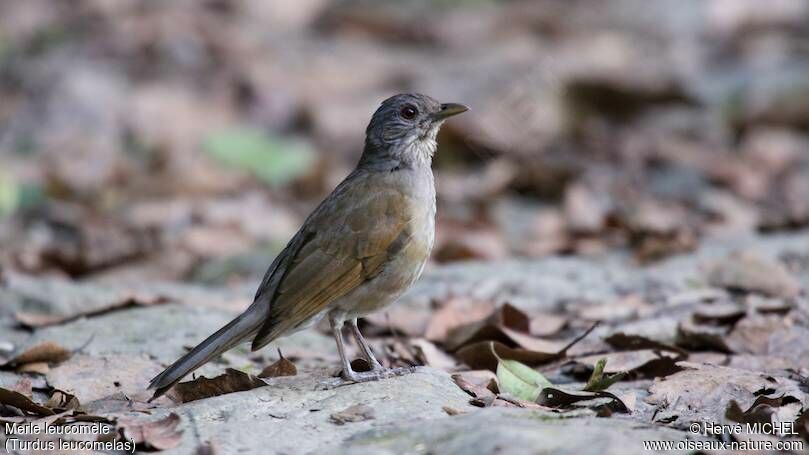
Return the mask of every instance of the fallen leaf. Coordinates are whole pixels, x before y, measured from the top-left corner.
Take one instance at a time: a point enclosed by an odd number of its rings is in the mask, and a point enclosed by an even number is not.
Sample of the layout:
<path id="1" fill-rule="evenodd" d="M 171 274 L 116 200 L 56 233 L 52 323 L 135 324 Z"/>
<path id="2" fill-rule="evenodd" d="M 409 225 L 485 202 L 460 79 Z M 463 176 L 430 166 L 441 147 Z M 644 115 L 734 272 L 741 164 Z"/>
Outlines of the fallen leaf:
<path id="1" fill-rule="evenodd" d="M 797 365 L 806 365 L 809 360 L 809 329 L 792 318 L 774 314 L 756 314 L 740 320 L 725 338 L 726 343 L 730 350 L 735 353 L 762 355 L 775 359 L 782 358 L 787 359 Z"/>
<path id="2" fill-rule="evenodd" d="M 787 405 L 796 404 L 800 408 L 801 402 L 796 398 L 789 395 L 782 395 L 778 397 L 770 397 L 763 395 L 757 397 L 748 409 L 743 411 L 739 404 L 735 400 L 731 400 L 728 405 L 725 413 L 725 417 L 732 421 L 743 423 L 755 423 L 768 424 L 773 422 L 773 415 L 777 412 L 777 408 Z"/>
<path id="3" fill-rule="evenodd" d="M 47 407 L 36 403 L 28 396 L 25 395 L 31 391 L 23 390 L 22 394 L 20 391 L 13 390 L 0 387 L 0 404 L 10 406 L 18 409 L 26 413 L 41 416 L 53 415 L 55 412 Z"/>
<path id="4" fill-rule="evenodd" d="M 725 337 L 728 332 L 728 328 L 700 324 L 696 324 L 690 321 L 684 321 L 677 325 L 676 342 L 677 345 L 693 351 L 708 350 L 712 350 L 724 353 L 728 353 L 732 352 L 725 341 Z"/>
<path id="5" fill-rule="evenodd" d="M 490 389 L 488 381 L 486 384 L 478 383 L 473 376 L 463 373 L 452 374 L 452 378 L 459 387 L 475 399 L 471 404 L 481 407 L 486 407 L 492 405 L 496 398 L 496 392 Z"/>
<path id="6" fill-rule="evenodd" d="M 513 360 L 506 360 L 500 359 L 498 363 L 496 372 L 501 392 L 508 393 L 520 399 L 531 402 L 536 400 L 541 390 L 546 387 L 552 387 L 552 384 L 540 373 L 523 364 Z"/>
<path id="7" fill-rule="evenodd" d="M 220 453 L 218 446 L 211 441 L 208 441 L 197 448 L 195 455 L 219 455 Z"/>
<path id="8" fill-rule="evenodd" d="M 799 417 L 795 420 L 795 426 L 796 430 L 800 436 L 804 441 L 809 442 L 809 408 L 803 410 Z"/>
<path id="9" fill-rule="evenodd" d="M 154 421 L 144 421 L 143 419 L 119 418 L 116 423 L 119 431 L 122 437 L 133 442 L 136 446 L 142 450 L 167 450 L 178 446 L 182 441 L 182 437 L 183 431 L 177 428 L 180 422 L 180 417 L 176 413 L 172 413 L 164 418 Z"/>
<path id="10" fill-rule="evenodd" d="M 649 338 L 638 335 L 628 334 L 621 332 L 616 332 L 603 339 L 604 341 L 614 348 L 620 350 L 637 350 L 646 349 L 666 351 L 672 352 L 683 358 L 687 356 L 687 352 L 681 348 L 663 343 Z"/>
<path id="11" fill-rule="evenodd" d="M 68 394 L 78 397 L 84 405 L 89 405 L 97 400 L 108 399 L 119 402 L 123 401 L 128 403 L 146 401 L 149 394 L 144 389 L 144 385 L 162 369 L 159 363 L 144 355 L 120 354 L 106 354 L 100 355 L 78 354 L 54 368 L 46 375 L 49 385 Z"/>
<path id="12" fill-rule="evenodd" d="M 499 260 L 509 255 L 508 246 L 498 230 L 486 224 L 467 225 L 448 221 L 437 225 L 436 238 L 432 256 L 434 260 L 440 263 L 467 260 Z"/>
<path id="13" fill-rule="evenodd" d="M 606 389 L 616 382 L 620 380 L 626 375 L 626 371 L 620 371 L 608 376 L 604 374 L 604 369 L 607 363 L 607 358 L 600 358 L 595 364 L 592 374 L 583 388 L 583 391 L 592 392 L 601 391 Z"/>
<path id="14" fill-rule="evenodd" d="M 579 309 L 578 313 L 581 318 L 590 321 L 617 321 L 634 319 L 645 312 L 649 312 L 654 308 L 641 297 L 635 294 L 631 294 L 612 301 L 593 304 Z"/>
<path id="15" fill-rule="evenodd" d="M 586 407 L 597 410 L 600 413 L 606 411 L 610 413 L 614 412 L 629 413 L 629 410 L 622 400 L 615 395 L 606 391 L 588 392 L 584 391 L 571 392 L 551 387 L 543 389 L 535 402 L 540 405 L 556 409 L 568 409 L 581 402 L 591 402 L 600 399 L 607 399 L 607 403 L 595 403 Z"/>
<path id="16" fill-rule="evenodd" d="M 228 368 L 224 374 L 211 379 L 200 377 L 193 380 L 176 384 L 167 394 L 173 401 L 180 403 L 184 403 L 226 394 L 231 393 L 249 390 L 268 385 L 260 379 L 238 370 Z"/>
<path id="17" fill-rule="evenodd" d="M 292 141 L 266 135 L 261 130 L 240 128 L 234 128 L 210 134 L 204 141 L 203 148 L 208 154 L 227 165 L 234 168 L 250 172 L 267 184 L 274 187 L 280 186 L 304 175 L 312 171 L 316 156 L 308 142 Z"/>
<path id="18" fill-rule="evenodd" d="M 687 358 L 671 352 L 647 349 L 635 351 L 623 351 L 575 358 L 574 362 L 586 365 L 594 370 L 601 358 L 607 361 L 603 372 L 608 374 L 631 373 L 635 376 L 646 377 L 656 377 L 668 375 L 680 370 L 676 363 Z"/>
<path id="19" fill-rule="evenodd" d="M 36 312 L 22 311 L 15 313 L 15 317 L 20 324 L 29 328 L 37 328 L 66 323 L 82 317 L 90 317 L 134 306 L 146 306 L 170 302 L 170 299 L 162 295 L 142 290 L 136 290 L 126 286 L 113 286 L 94 283 L 79 283 L 65 280 L 36 278 L 14 274 L 7 287 L 14 293 L 32 301 L 41 302 L 44 309 Z"/>
<path id="20" fill-rule="evenodd" d="M 530 323 L 529 333 L 534 336 L 539 337 L 546 337 L 554 335 L 558 333 L 567 325 L 568 321 L 565 316 L 548 313 L 532 313 Z"/>
<path id="21" fill-rule="evenodd" d="M 750 408 L 757 398 L 756 393 L 762 390 L 770 390 L 774 393 L 792 396 L 800 400 L 807 398 L 794 381 L 786 378 L 776 378 L 753 372 L 720 366 L 679 362 L 684 370 L 655 381 L 649 389 L 649 395 L 644 399 L 647 403 L 658 406 L 658 419 L 677 417 L 676 422 L 680 425 L 698 421 L 720 422 L 725 414 L 727 406 L 732 399 L 743 409 Z"/>
<path id="22" fill-rule="evenodd" d="M 560 345 L 558 350 L 553 350 L 553 352 L 545 352 L 535 351 L 519 348 L 511 348 L 502 343 L 495 341 L 483 341 L 465 346 L 455 353 L 455 357 L 473 369 L 487 369 L 495 372 L 497 365 L 497 357 L 515 360 L 530 365 L 537 365 L 559 359 L 564 355 L 560 350 L 564 347 Z"/>
<path id="23" fill-rule="evenodd" d="M 408 341 L 415 350 L 416 356 L 424 365 L 447 371 L 453 370 L 458 365 L 454 358 L 439 349 L 432 343 L 425 339 L 412 339 Z"/>
<path id="24" fill-rule="evenodd" d="M 569 349 L 586 337 L 599 324 L 595 323 L 587 330 L 569 342 L 544 340 L 532 337 L 507 329 L 500 328 L 492 333 L 504 335 L 508 341 L 513 341 L 512 337 L 518 338 L 523 344 L 531 346 L 535 350 L 518 347 L 513 348 L 499 341 L 482 341 L 461 347 L 454 356 L 473 369 L 487 369 L 492 371 L 496 370 L 498 358 L 514 360 L 530 366 L 534 366 L 563 358 Z"/>
<path id="25" fill-rule="evenodd" d="M 54 390 L 45 406 L 52 409 L 60 411 L 75 410 L 79 409 L 80 405 L 79 400 L 73 395 L 69 394 L 57 389 L 58 390 Z"/>
<path id="26" fill-rule="evenodd" d="M 464 414 L 465 413 L 459 410 L 448 406 L 443 406 L 442 409 L 447 415 L 452 416 Z"/>
<path id="27" fill-rule="evenodd" d="M 745 316 L 746 312 L 742 306 L 735 302 L 730 300 L 715 302 L 698 304 L 694 310 L 692 317 L 695 323 L 701 324 L 722 325 L 731 325 L 735 323 L 740 319 Z"/>
<path id="28" fill-rule="evenodd" d="M 37 344 L 12 357 L 1 367 L 17 367 L 28 364 L 37 363 L 60 363 L 70 358 L 71 352 L 57 343 L 49 341 L 45 341 Z"/>
<path id="29" fill-rule="evenodd" d="M 530 320 L 525 313 L 509 304 L 505 304 L 493 310 L 485 318 L 454 327 L 447 335 L 445 345 L 450 351 L 455 350 L 465 345 L 484 340 L 496 340 L 508 342 L 508 336 L 502 332 L 503 327 L 527 334 L 530 329 Z"/>
<path id="30" fill-rule="evenodd" d="M 794 276 L 781 264 L 765 258 L 752 251 L 737 251 L 732 253 L 726 258 L 710 266 L 707 272 L 707 282 L 712 285 L 732 290 L 739 290 L 749 292 L 758 292 L 769 296 L 787 298 L 796 297 L 800 291 L 800 284 Z"/>
<path id="31" fill-rule="evenodd" d="M 362 319 L 369 323 L 374 327 L 381 329 L 380 332 L 391 332 L 395 334 L 400 333 L 408 336 L 417 337 L 422 337 L 427 329 L 432 312 L 426 305 L 422 308 L 415 308 L 405 305 L 397 305 L 389 307 L 385 312 L 371 313 Z"/>
<path id="32" fill-rule="evenodd" d="M 330 421 L 337 425 L 343 425 L 346 423 L 357 422 L 369 420 L 374 418 L 374 410 L 370 406 L 362 404 L 357 404 L 349 407 L 342 411 L 330 415 Z"/>
<path id="33" fill-rule="evenodd" d="M 50 366 L 45 362 L 35 362 L 33 363 L 29 363 L 18 366 L 14 371 L 21 373 L 30 373 L 44 375 L 48 374 L 50 370 Z"/>
<path id="34" fill-rule="evenodd" d="M 284 357 L 279 348 L 278 352 L 279 356 L 279 360 L 264 368 L 258 376 L 260 378 L 268 378 L 286 376 L 293 376 L 297 375 L 297 369 L 294 363 Z"/>
<path id="35" fill-rule="evenodd" d="M 609 210 L 608 201 L 604 199 L 609 197 L 598 193 L 585 184 L 580 182 L 575 182 L 565 188 L 563 205 L 564 209 L 564 214 L 567 226 L 574 232 L 587 234 L 596 233 L 600 231 L 604 228 Z"/>
<path id="36" fill-rule="evenodd" d="M 482 320 L 492 313 L 494 306 L 493 302 L 489 301 L 483 301 L 460 297 L 452 297 L 445 302 L 435 311 L 430 319 L 423 337 L 429 340 L 438 342 L 442 342 L 446 340 L 447 336 L 452 330 L 470 323 Z"/>
<path id="37" fill-rule="evenodd" d="M 211 441 L 208 441 L 197 448 L 195 455 L 219 455 L 221 452 L 216 444 Z"/>
<path id="38" fill-rule="evenodd" d="M 33 399 L 33 392 L 31 378 L 24 377 L 19 379 L 9 390 L 19 393 L 23 395 L 29 399 Z"/>

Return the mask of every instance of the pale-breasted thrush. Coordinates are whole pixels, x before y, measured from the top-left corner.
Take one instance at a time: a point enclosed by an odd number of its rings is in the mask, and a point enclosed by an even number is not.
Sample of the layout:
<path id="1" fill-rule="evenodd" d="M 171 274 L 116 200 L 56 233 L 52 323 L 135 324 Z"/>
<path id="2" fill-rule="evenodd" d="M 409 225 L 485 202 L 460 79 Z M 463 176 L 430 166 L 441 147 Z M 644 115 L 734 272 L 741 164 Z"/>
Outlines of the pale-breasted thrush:
<path id="1" fill-rule="evenodd" d="M 258 350 L 277 338 L 311 326 L 324 317 L 328 317 L 342 362 L 342 378 L 356 382 L 378 379 L 384 370 L 357 328 L 357 318 L 382 309 L 392 303 L 419 278 L 433 246 L 436 196 L 431 164 L 437 145 L 436 136 L 445 119 L 469 110 L 461 104 L 442 104 L 430 97 L 419 94 L 399 94 L 385 100 L 373 115 L 367 128 L 364 150 L 357 166 L 307 218 L 300 229 L 269 267 L 255 295 L 253 303 L 246 311 L 205 340 L 153 379 L 148 387 L 157 389 L 153 398 L 160 396 L 185 376 L 216 356 L 242 342 L 252 339 L 252 350 Z M 352 369 L 343 344 L 342 327 L 347 320 L 363 355 L 373 369 L 368 372 L 357 372 Z"/>

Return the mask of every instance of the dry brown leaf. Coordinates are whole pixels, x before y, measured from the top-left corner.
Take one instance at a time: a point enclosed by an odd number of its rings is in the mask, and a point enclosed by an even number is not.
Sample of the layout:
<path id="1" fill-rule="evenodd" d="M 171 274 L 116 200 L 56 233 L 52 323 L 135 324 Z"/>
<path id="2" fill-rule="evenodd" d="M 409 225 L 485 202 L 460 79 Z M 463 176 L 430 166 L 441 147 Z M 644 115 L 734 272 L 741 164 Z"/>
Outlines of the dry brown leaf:
<path id="1" fill-rule="evenodd" d="M 530 323 L 529 333 L 534 336 L 539 337 L 545 337 L 554 335 L 558 333 L 567 325 L 568 321 L 565 316 L 548 313 L 532 313 Z"/>
<path id="2" fill-rule="evenodd" d="M 198 447 L 196 451 L 195 455 L 220 455 L 221 451 L 219 450 L 218 445 L 211 441 L 203 444 Z"/>
<path id="3" fill-rule="evenodd" d="M 735 290 L 740 290 L 750 292 L 758 292 L 769 296 L 787 298 L 796 297 L 800 291 L 800 284 L 783 265 L 763 257 L 753 251 L 736 251 L 724 259 L 710 266 L 707 273 L 708 283 L 714 286 Z"/>
<path id="4" fill-rule="evenodd" d="M 9 390 L 19 393 L 23 395 L 29 399 L 33 399 L 33 391 L 31 379 L 26 377 L 23 377 L 18 380 Z"/>
<path id="5" fill-rule="evenodd" d="M 795 428 L 799 435 L 807 442 L 809 442 L 809 408 L 806 408 L 801 414 L 795 421 Z"/>
<path id="6" fill-rule="evenodd" d="M 144 387 L 152 377 L 161 371 L 160 365 L 154 360 L 145 355 L 123 354 L 106 354 L 100 355 L 78 354 L 67 361 L 51 369 L 47 376 L 48 383 L 55 388 L 79 398 L 83 404 L 87 405 L 97 400 L 112 398 L 117 401 L 132 399 L 128 403 L 146 401 L 148 394 Z M 126 398 L 120 396 L 122 393 Z"/>
<path id="7" fill-rule="evenodd" d="M 730 353 L 731 349 L 727 345 L 725 338 L 728 332 L 727 328 L 721 327 L 698 324 L 688 321 L 684 321 L 677 325 L 676 342 L 677 345 L 693 351 L 708 350 L 712 350 L 724 353 Z"/>
<path id="8" fill-rule="evenodd" d="M 552 387 L 547 387 L 542 389 L 537 400 L 537 404 L 555 409 L 568 409 L 581 402 L 605 401 L 600 399 L 607 399 L 605 403 L 595 403 L 587 407 L 596 410 L 599 416 L 610 416 L 612 412 L 629 413 L 630 411 L 622 400 L 617 396 L 609 392 L 603 391 L 590 392 L 580 391 L 567 391 Z"/>
<path id="9" fill-rule="evenodd" d="M 0 404 L 13 407 L 30 414 L 41 416 L 53 415 L 55 412 L 47 407 L 36 403 L 28 396 L 25 394 L 30 394 L 30 390 L 19 391 L 0 387 Z M 22 386 L 19 387 L 15 385 L 15 388 L 21 388 Z"/>
<path id="10" fill-rule="evenodd" d="M 785 359 L 795 365 L 809 365 L 809 329 L 790 317 L 786 317 L 775 314 L 754 314 L 743 319 L 736 324 L 725 339 L 727 345 L 732 352 L 739 353 L 766 356 L 776 363 L 780 359 Z"/>
<path id="11" fill-rule="evenodd" d="M 408 336 L 419 337 L 424 334 L 429 320 L 431 316 L 431 311 L 426 306 L 423 308 L 415 308 L 404 305 L 397 305 L 389 307 L 385 312 L 380 312 L 372 313 L 364 317 L 363 320 L 372 324 L 372 328 L 375 327 L 382 329 L 386 332 L 390 329 L 393 333 L 401 333 Z"/>
<path id="12" fill-rule="evenodd" d="M 617 321 L 634 319 L 646 313 L 650 313 L 654 307 L 648 303 L 640 296 L 633 294 L 612 301 L 593 304 L 580 309 L 578 313 L 581 318 L 590 321 Z"/>
<path id="13" fill-rule="evenodd" d="M 459 387 L 475 399 L 469 402 L 475 406 L 484 407 L 491 406 L 494 402 L 498 392 L 496 380 L 496 376 L 490 371 L 485 371 L 491 375 L 485 382 L 480 382 L 481 376 L 471 372 L 466 372 L 453 374 L 452 378 Z"/>
<path id="14" fill-rule="evenodd" d="M 622 372 L 628 373 L 633 372 L 638 373 L 643 376 L 654 377 L 666 376 L 680 370 L 676 363 L 678 360 L 682 360 L 681 356 L 667 351 L 657 351 L 648 349 L 646 350 L 617 352 L 600 354 L 577 358 L 574 361 L 588 366 L 591 368 L 601 359 L 606 359 L 606 365 L 603 372 L 609 374 L 614 374 Z"/>
<path id="15" fill-rule="evenodd" d="M 564 200 L 564 213 L 567 225 L 573 232 L 580 233 L 596 233 L 600 231 L 604 228 L 609 208 L 605 202 L 603 195 L 598 194 L 586 185 L 580 182 L 577 182 L 570 185 L 565 189 Z"/>
<path id="16" fill-rule="evenodd" d="M 42 218 L 42 230 L 48 233 L 41 242 L 28 242 L 28 248 L 23 257 L 25 267 L 38 270 L 53 267 L 64 271 L 71 276 L 79 276 L 142 257 L 157 247 L 159 242 L 155 232 L 148 230 L 126 225 L 124 220 L 111 218 L 86 207 L 55 203 L 49 204 Z"/>
<path id="17" fill-rule="evenodd" d="M 208 398 L 225 394 L 249 390 L 267 385 L 264 381 L 241 371 L 228 368 L 224 374 L 211 379 L 203 377 L 197 378 L 191 381 L 182 382 L 174 386 L 167 394 L 174 402 L 183 403 Z"/>
<path id="18" fill-rule="evenodd" d="M 1 366 L 6 367 L 17 367 L 28 364 L 37 363 L 59 363 L 69 359 L 72 353 L 68 350 L 55 342 L 45 341 L 37 344 L 14 356 Z"/>
<path id="19" fill-rule="evenodd" d="M 294 363 L 284 357 L 279 348 L 278 352 L 279 356 L 279 360 L 264 368 L 258 376 L 260 378 L 268 378 L 286 376 L 293 376 L 297 375 L 297 368 Z"/>
<path id="20" fill-rule="evenodd" d="M 374 410 L 370 406 L 363 404 L 357 404 L 349 407 L 342 411 L 330 415 L 330 421 L 337 425 L 343 425 L 346 423 L 358 422 L 373 419 L 374 417 Z"/>
<path id="21" fill-rule="evenodd" d="M 55 410 L 65 411 L 68 410 L 77 410 L 80 406 L 79 400 L 75 396 L 57 389 L 53 391 L 53 392 L 45 406 Z"/>
<path id="22" fill-rule="evenodd" d="M 792 396 L 801 401 L 807 398 L 794 381 L 784 378 L 776 378 L 759 373 L 713 365 L 699 364 L 688 362 L 678 363 L 684 370 L 655 381 L 649 390 L 650 394 L 644 401 L 659 407 L 658 420 L 678 416 L 677 423 L 700 421 L 720 422 L 724 416 L 730 400 L 735 400 L 742 409 L 750 409 L 760 391 L 771 391 L 770 395 L 775 394 Z"/>
<path id="23" fill-rule="evenodd" d="M 473 226 L 466 226 L 462 224 L 449 222 L 439 223 L 436 230 L 436 239 L 432 257 L 438 262 L 446 262 L 475 259 L 480 260 L 497 260 L 508 256 L 508 247 L 501 233 L 497 230 L 487 225 Z"/>
<path id="24" fill-rule="evenodd" d="M 724 416 L 729 420 L 741 423 L 753 423 L 768 424 L 773 422 L 773 418 L 780 408 L 786 406 L 793 405 L 800 408 L 802 403 L 795 397 L 788 395 L 783 395 L 776 397 L 771 397 L 764 395 L 759 395 L 753 403 L 747 410 L 743 410 L 736 401 L 731 400 L 728 405 Z M 789 410 L 785 409 L 786 412 L 794 412 L 794 410 Z"/>
<path id="25" fill-rule="evenodd" d="M 154 421 L 145 421 L 141 419 L 120 418 L 116 423 L 123 437 L 135 443 L 137 447 L 142 450 L 146 449 L 155 450 L 166 450 L 178 446 L 182 441 L 182 436 L 183 432 L 177 428 L 180 422 L 180 417 L 176 413 L 172 413 L 164 418 Z"/>
<path id="26" fill-rule="evenodd" d="M 678 347 L 670 345 L 638 335 L 627 334 L 622 332 L 617 332 L 610 335 L 603 340 L 614 348 L 620 350 L 628 350 L 649 349 L 672 352 L 678 354 L 682 358 L 687 357 L 687 352 Z"/>
<path id="27" fill-rule="evenodd" d="M 453 370 L 458 365 L 454 358 L 437 348 L 433 343 L 425 339 L 413 339 L 409 341 L 411 346 L 414 348 L 417 359 L 421 361 L 424 365 L 447 371 Z"/>
<path id="28" fill-rule="evenodd" d="M 497 356 L 506 359 L 515 360 L 528 365 L 533 366 L 561 358 L 563 354 L 560 350 L 565 346 L 560 344 L 559 349 L 551 352 L 545 352 L 535 351 L 519 348 L 511 348 L 502 343 L 495 341 L 482 341 L 473 344 L 467 345 L 456 352 L 455 356 L 471 368 L 476 369 L 487 369 L 495 372 L 497 365 Z"/>
<path id="29" fill-rule="evenodd" d="M 456 352 L 455 356 L 473 369 L 486 369 L 495 371 L 498 363 L 498 358 L 503 359 L 515 360 L 530 366 L 534 366 L 563 358 L 569 349 L 577 344 L 596 328 L 598 322 L 569 342 L 544 340 L 531 337 L 509 329 L 500 329 L 494 333 L 504 334 L 511 342 L 515 338 L 525 345 L 532 348 L 511 347 L 499 341 L 482 341 L 464 346 Z"/>
<path id="30" fill-rule="evenodd" d="M 146 306 L 156 304 L 166 303 L 171 300 L 161 296 L 146 294 L 141 295 L 133 293 L 133 294 L 121 297 L 112 301 L 100 303 L 84 311 L 78 311 L 71 314 L 61 315 L 43 313 L 21 312 L 15 313 L 15 317 L 22 326 L 29 328 L 40 328 L 49 326 L 63 324 L 84 317 L 90 317 L 125 308 L 132 306 Z"/>
<path id="31" fill-rule="evenodd" d="M 492 312 L 484 319 L 457 327 L 449 332 L 444 345 L 451 351 L 457 350 L 463 346 L 480 341 L 494 340 L 509 344 L 517 343 L 510 338 L 510 334 L 525 334 L 525 339 L 532 338 L 527 334 L 530 329 L 530 320 L 526 314 L 510 304 L 505 304 Z M 508 330 L 507 334 L 504 330 Z"/>
<path id="32" fill-rule="evenodd" d="M 439 309 L 435 311 L 430 319 L 425 332 L 424 337 L 432 341 L 443 342 L 451 330 L 469 323 L 482 320 L 492 313 L 494 306 L 493 302 L 487 301 L 474 300 L 462 297 L 452 297 L 442 304 Z"/>
<path id="33" fill-rule="evenodd" d="M 693 318 L 696 323 L 702 324 L 725 325 L 731 325 L 740 319 L 745 316 L 745 310 L 742 306 L 735 302 L 730 300 L 707 303 L 701 303 L 694 309 Z"/>
<path id="34" fill-rule="evenodd" d="M 48 374 L 50 370 L 50 366 L 45 362 L 36 362 L 32 363 L 29 363 L 18 366 L 14 371 L 21 373 L 32 373 L 37 374 L 44 375 Z"/>

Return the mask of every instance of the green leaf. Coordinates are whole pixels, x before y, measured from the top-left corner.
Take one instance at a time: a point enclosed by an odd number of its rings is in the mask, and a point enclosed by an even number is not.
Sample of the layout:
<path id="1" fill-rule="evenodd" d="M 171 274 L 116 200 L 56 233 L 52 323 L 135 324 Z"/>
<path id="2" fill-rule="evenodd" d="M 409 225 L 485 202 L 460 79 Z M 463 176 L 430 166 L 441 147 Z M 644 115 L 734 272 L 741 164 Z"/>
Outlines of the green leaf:
<path id="1" fill-rule="evenodd" d="M 601 358 L 596 363 L 593 371 L 591 375 L 583 389 L 585 391 L 594 392 L 604 390 L 623 378 L 626 374 L 626 372 L 621 372 L 608 376 L 604 376 L 604 369 L 607 362 L 607 358 Z"/>
<path id="2" fill-rule="evenodd" d="M 537 398 L 543 388 L 552 387 L 552 384 L 543 375 L 529 367 L 519 362 L 512 360 L 499 359 L 496 373 L 499 385 L 501 390 L 522 400 L 534 402 Z"/>
<path id="3" fill-rule="evenodd" d="M 210 135 L 204 142 L 204 150 L 211 156 L 228 166 L 249 172 L 270 186 L 279 186 L 287 183 L 307 173 L 315 162 L 315 155 L 313 151 L 306 143 L 279 139 L 269 136 L 258 130 L 247 128 L 231 128 Z"/>
<path id="4" fill-rule="evenodd" d="M 0 172 L 0 217 L 12 214 L 18 207 L 20 198 L 20 189 L 18 184 L 12 176 L 5 173 Z"/>

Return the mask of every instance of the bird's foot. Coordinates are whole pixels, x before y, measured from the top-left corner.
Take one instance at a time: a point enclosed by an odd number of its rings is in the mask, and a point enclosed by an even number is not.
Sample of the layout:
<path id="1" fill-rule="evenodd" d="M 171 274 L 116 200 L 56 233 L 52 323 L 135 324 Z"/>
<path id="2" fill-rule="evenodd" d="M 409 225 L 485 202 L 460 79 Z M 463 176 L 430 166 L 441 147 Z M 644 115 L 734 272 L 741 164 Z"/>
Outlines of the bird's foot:
<path id="1" fill-rule="evenodd" d="M 358 372 L 351 370 L 342 372 L 340 377 L 331 378 L 325 381 L 319 382 L 318 389 L 325 390 L 331 389 L 355 383 L 368 382 L 400 376 L 406 375 L 415 372 L 418 368 L 417 366 L 386 369 L 380 365 L 379 368 L 364 372 Z"/>

